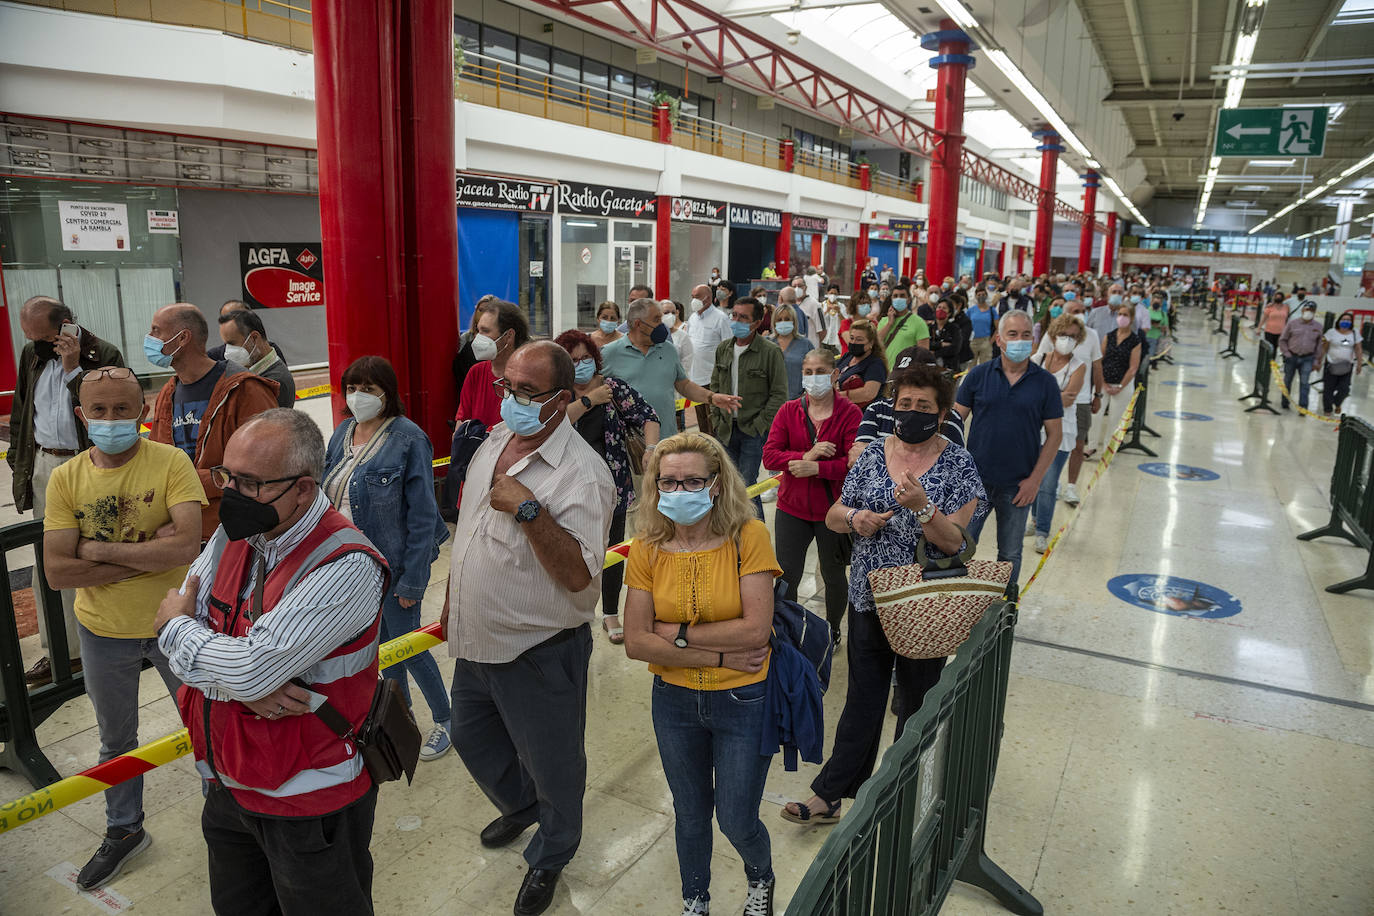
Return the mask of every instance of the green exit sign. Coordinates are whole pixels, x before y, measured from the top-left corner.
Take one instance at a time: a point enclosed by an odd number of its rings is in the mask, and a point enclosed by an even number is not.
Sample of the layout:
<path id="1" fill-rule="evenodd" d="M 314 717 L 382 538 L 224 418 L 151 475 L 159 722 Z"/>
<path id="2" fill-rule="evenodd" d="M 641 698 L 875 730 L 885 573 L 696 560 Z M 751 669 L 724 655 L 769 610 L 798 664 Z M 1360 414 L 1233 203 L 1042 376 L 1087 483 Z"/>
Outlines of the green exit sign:
<path id="1" fill-rule="evenodd" d="M 1214 155 L 1221 157 L 1253 157 L 1274 156 L 1319 158 L 1323 156 L 1328 107 L 1284 107 L 1261 109 L 1224 109 L 1219 112 Z"/>

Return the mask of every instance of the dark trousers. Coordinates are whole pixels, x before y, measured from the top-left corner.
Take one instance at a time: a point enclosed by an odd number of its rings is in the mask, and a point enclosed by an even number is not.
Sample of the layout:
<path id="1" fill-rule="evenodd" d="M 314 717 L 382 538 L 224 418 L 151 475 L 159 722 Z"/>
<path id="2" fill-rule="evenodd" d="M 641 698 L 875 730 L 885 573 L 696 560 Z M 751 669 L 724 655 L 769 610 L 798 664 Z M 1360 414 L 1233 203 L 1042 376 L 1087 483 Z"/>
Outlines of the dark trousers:
<path id="1" fill-rule="evenodd" d="M 728 442 L 724 442 L 728 456 L 739 471 L 747 487 L 756 484 L 761 464 L 765 436 L 749 436 L 742 433 L 737 426 L 732 429 Z M 755 496 L 752 500 L 757 518 L 764 519 L 761 497 Z"/>
<path id="2" fill-rule="evenodd" d="M 623 581 L 625 562 L 619 562 L 603 570 L 601 587 L 602 591 L 602 615 L 613 616 L 618 615 L 619 597 Z M 608 538 L 608 546 L 619 544 L 624 539 L 626 524 L 626 510 L 618 508 L 612 515 Z"/>
<path id="3" fill-rule="evenodd" d="M 372 896 L 373 861 L 369 851 L 377 797 L 375 786 L 354 804 L 332 814 L 313 818 L 282 818 L 258 816 L 240 807 L 226 788 L 210 786 L 202 812 L 202 830 L 208 846 L 210 892 L 214 911 L 221 916 L 313 916 L 320 913 L 354 916 L 373 913 Z"/>
<path id="4" fill-rule="evenodd" d="M 1279 351 L 1279 343 L 1280 333 L 1271 333 L 1266 331 L 1264 334 L 1265 339 L 1270 343 L 1276 358 Z"/>
<path id="5" fill-rule="evenodd" d="M 831 755 L 811 785 L 812 791 L 827 803 L 854 797 L 875 766 L 886 712 L 888 695 L 895 665 L 899 701 L 896 734 L 900 738 L 906 718 L 919 709 L 927 691 L 937 683 L 945 663 L 945 658 L 916 660 L 894 655 L 875 612 L 850 612 L 849 619 L 847 694 L 838 724 Z"/>
<path id="6" fill-rule="evenodd" d="M 1343 401 L 1348 396 L 1354 371 L 1353 367 L 1343 374 L 1332 374 L 1329 369 L 1324 367 L 1322 379 L 1323 385 L 1322 398 L 1324 411 L 1328 413 L 1340 408 Z"/>
<path id="7" fill-rule="evenodd" d="M 710 407 L 706 404 L 696 404 L 694 407 L 698 430 L 708 436 L 713 435 L 710 414 Z"/>
<path id="8" fill-rule="evenodd" d="M 826 615 L 833 634 L 838 634 L 848 601 L 848 586 L 845 566 L 841 564 L 837 556 L 841 543 L 847 536 L 829 530 L 823 521 L 807 521 L 793 516 L 780 509 L 775 513 L 775 535 L 776 555 L 782 571 L 782 577 L 788 586 L 788 598 L 798 600 L 798 588 L 804 573 L 807 552 L 812 541 L 816 541 L 819 566 L 825 587 Z"/>
<path id="9" fill-rule="evenodd" d="M 531 868 L 558 869 L 570 862 L 580 842 L 587 765 L 585 743 L 587 675 L 592 643 L 589 626 L 584 625 L 564 632 L 528 650 L 509 663 L 487 664 L 458 659 L 455 668 L 452 691 L 454 745 L 476 783 L 502 815 L 540 824 L 523 855 Z"/>

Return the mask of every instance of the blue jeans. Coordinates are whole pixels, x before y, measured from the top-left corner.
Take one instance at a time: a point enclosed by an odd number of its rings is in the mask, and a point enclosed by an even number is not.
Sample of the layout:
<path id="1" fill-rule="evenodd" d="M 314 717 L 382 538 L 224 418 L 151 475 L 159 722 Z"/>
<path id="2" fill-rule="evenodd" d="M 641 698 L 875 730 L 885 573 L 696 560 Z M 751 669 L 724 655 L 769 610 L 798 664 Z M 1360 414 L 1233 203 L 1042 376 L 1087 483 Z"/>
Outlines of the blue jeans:
<path id="1" fill-rule="evenodd" d="M 1284 361 L 1284 386 L 1291 393 L 1293 389 L 1293 379 L 1296 373 L 1299 378 L 1298 404 L 1304 408 L 1309 408 L 1309 377 L 1313 366 L 1314 354 L 1287 356 Z M 1281 398 L 1282 406 L 1286 408 L 1289 404 L 1288 398 Z"/>
<path id="2" fill-rule="evenodd" d="M 156 638 L 114 638 L 98 636 L 78 623 L 85 687 L 95 713 L 101 743 L 98 761 L 104 762 L 138 747 L 139 682 L 144 659 L 151 661 L 174 700 L 181 681 L 171 672 L 166 658 L 158 647 Z M 107 829 L 137 831 L 143 823 L 143 776 L 137 776 L 105 791 Z"/>
<path id="3" fill-rule="evenodd" d="M 729 690 L 702 691 L 670 685 L 655 675 L 652 691 L 652 715 L 662 766 L 674 799 L 675 836 L 684 900 L 709 897 L 713 834 L 711 822 L 713 808 L 722 832 L 742 858 L 748 881 L 767 880 L 773 876 L 770 837 L 758 814 L 771 757 L 759 755 L 760 735 L 763 729 L 766 681 Z"/>
<path id="4" fill-rule="evenodd" d="M 429 705 L 434 723 L 448 729 L 451 718 L 450 699 L 432 652 L 414 653 L 402 661 L 383 670 L 383 676 L 397 681 L 409 706 L 410 691 L 406 673 L 410 674 L 415 680 Z M 419 600 L 409 608 L 402 608 L 395 593 L 387 595 L 382 607 L 381 638 L 382 643 L 419 629 L 421 608 Z"/>
<path id="5" fill-rule="evenodd" d="M 1013 503 L 1018 485 L 984 485 L 992 508 L 989 513 L 980 518 L 974 517 L 969 526 L 969 532 L 976 540 L 980 538 L 982 529 L 988 518 L 996 514 L 997 560 L 1012 562 L 1012 568 L 1008 589 L 1017 587 L 1020 568 L 1024 534 L 1027 515 L 1030 511 L 1031 506 L 1015 507 Z"/>
<path id="6" fill-rule="evenodd" d="M 1031 508 L 1031 517 L 1035 524 L 1037 534 L 1048 537 L 1050 531 L 1057 498 L 1057 488 L 1062 469 L 1071 452 L 1062 450 L 1057 453 L 1055 458 L 1046 472 Z"/>
<path id="7" fill-rule="evenodd" d="M 761 465 L 765 436 L 752 437 L 742 434 L 736 425 L 732 430 L 726 449 L 728 455 L 739 471 L 747 487 L 756 483 Z M 757 495 L 753 501 L 758 518 L 763 519 L 762 501 Z"/>

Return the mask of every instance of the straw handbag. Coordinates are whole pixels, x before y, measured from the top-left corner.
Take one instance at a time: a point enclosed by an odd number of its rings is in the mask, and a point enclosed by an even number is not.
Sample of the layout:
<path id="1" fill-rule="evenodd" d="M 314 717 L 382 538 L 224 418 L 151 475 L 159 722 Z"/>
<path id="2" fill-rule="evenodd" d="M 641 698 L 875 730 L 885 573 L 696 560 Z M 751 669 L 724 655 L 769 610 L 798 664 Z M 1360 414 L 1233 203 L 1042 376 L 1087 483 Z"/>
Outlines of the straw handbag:
<path id="1" fill-rule="evenodd" d="M 966 547 L 955 557 L 936 560 L 928 559 L 924 534 L 918 541 L 915 564 L 874 570 L 868 574 L 880 624 L 894 652 L 907 658 L 920 659 L 950 656 L 967 639 L 973 627 L 989 606 L 1004 593 L 1011 574 L 1012 564 L 1008 562 L 972 560 L 976 542 L 960 527 Z"/>

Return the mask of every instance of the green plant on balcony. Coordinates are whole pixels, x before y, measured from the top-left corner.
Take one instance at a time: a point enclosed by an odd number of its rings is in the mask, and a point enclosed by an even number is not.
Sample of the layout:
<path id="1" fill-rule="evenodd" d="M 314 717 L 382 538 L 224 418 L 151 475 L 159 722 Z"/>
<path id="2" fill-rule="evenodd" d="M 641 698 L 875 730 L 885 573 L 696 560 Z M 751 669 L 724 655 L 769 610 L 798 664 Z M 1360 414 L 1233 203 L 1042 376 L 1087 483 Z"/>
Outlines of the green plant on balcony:
<path id="1" fill-rule="evenodd" d="M 454 94 L 456 99 L 466 101 L 466 96 L 459 91 L 459 83 L 465 64 L 465 55 L 459 39 L 456 36 L 453 43 L 454 51 Z"/>
<path id="2" fill-rule="evenodd" d="M 681 101 L 679 97 L 663 90 L 659 90 L 651 96 L 651 101 L 655 108 L 667 106 L 670 125 L 676 125 L 679 117 Z"/>

